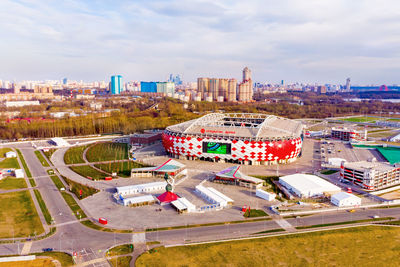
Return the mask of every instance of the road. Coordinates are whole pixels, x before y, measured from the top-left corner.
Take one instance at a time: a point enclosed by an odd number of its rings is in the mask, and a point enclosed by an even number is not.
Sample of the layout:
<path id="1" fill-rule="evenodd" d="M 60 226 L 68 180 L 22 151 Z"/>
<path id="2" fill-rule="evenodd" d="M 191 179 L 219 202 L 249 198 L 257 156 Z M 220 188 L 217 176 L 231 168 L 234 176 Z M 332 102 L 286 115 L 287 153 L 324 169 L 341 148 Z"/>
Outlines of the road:
<path id="1" fill-rule="evenodd" d="M 116 244 L 130 243 L 132 239 L 132 234 L 119 234 L 97 231 L 82 225 L 75 217 L 48 175 L 45 168 L 41 164 L 35 155 L 32 147 L 28 144 L 20 144 L 13 146 L 20 149 L 32 173 L 33 177 L 41 177 L 40 179 L 36 179 L 37 187 L 40 191 L 52 216 L 54 217 L 57 227 L 56 233 L 48 238 L 33 242 L 30 252 L 40 252 L 42 248 L 49 247 L 70 253 L 77 251 L 85 251 L 85 258 L 80 260 L 86 261 L 102 257 L 104 257 L 104 251 L 108 248 Z M 279 228 L 275 220 L 262 221 L 234 224 L 219 225 L 172 230 L 152 232 L 145 233 L 146 240 L 151 241 L 160 241 L 163 245 L 181 244 L 187 241 L 203 241 L 247 236 L 254 233 L 267 230 Z M 353 220 L 368 219 L 375 215 L 383 217 L 391 216 L 398 219 L 400 215 L 400 208 L 393 208 L 389 209 L 359 210 L 353 214 L 345 211 L 318 214 L 299 218 L 291 218 L 286 220 L 291 226 L 301 226 Z M 2 244 L 0 247 L 0 254 L 4 255 L 17 254 L 18 250 L 17 244 Z"/>

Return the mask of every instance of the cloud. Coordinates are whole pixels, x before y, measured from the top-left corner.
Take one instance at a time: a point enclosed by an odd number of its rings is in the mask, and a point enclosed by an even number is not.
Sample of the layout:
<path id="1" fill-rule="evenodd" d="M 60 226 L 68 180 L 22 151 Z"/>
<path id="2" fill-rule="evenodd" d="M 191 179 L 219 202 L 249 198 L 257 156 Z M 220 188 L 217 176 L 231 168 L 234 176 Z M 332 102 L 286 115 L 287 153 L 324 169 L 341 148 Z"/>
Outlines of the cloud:
<path id="1" fill-rule="evenodd" d="M 108 80 L 112 73 L 122 73 L 127 80 L 165 80 L 169 73 L 180 73 L 188 80 L 194 81 L 198 76 L 231 77 L 240 78 L 242 68 L 247 65 L 252 69 L 255 80 L 273 82 L 283 79 L 288 81 L 343 82 L 349 75 L 355 83 L 398 83 L 400 48 L 397 44 L 400 40 L 400 5 L 397 1 L 383 0 L 378 4 L 372 0 L 357 1 L 335 0 L 284 0 L 280 1 L 268 0 L 233 1 L 229 0 L 207 1 L 161 0 L 113 1 L 109 0 L 89 1 L 71 0 L 67 1 L 33 0 L 18 1 L 2 0 L 0 4 L 0 48 L 5 53 L 0 66 L 1 79 L 53 79 L 67 76 L 71 79 L 96 80 Z"/>

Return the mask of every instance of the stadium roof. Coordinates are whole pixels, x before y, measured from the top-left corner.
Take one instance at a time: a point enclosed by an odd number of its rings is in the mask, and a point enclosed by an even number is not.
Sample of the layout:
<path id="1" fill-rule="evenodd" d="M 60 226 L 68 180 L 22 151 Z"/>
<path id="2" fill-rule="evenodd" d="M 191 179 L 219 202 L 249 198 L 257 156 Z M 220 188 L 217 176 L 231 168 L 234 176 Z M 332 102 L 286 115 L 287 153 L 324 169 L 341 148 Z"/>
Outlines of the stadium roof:
<path id="1" fill-rule="evenodd" d="M 188 121 L 175 125 L 167 127 L 169 131 L 183 134 L 196 135 L 202 135 L 236 137 L 245 137 L 258 139 L 267 138 L 298 137 L 300 136 L 303 127 L 301 122 L 267 114 L 247 113 L 211 113 L 197 119 Z"/>

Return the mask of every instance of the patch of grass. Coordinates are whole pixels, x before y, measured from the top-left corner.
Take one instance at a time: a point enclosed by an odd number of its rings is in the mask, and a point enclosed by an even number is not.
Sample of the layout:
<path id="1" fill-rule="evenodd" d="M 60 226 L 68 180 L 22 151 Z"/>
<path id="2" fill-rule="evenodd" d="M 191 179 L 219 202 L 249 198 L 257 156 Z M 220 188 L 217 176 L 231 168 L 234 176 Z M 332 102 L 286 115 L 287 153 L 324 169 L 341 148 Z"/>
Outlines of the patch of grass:
<path id="1" fill-rule="evenodd" d="M 61 188 L 65 188 L 64 184 L 62 182 L 59 178 L 58 176 L 54 175 L 50 176 L 50 177 L 58 189 L 59 190 L 61 190 Z"/>
<path id="2" fill-rule="evenodd" d="M 70 191 L 75 194 L 75 196 L 79 199 L 83 199 L 96 193 L 100 191 L 96 189 L 95 188 L 75 182 L 63 176 L 62 177 L 67 184 L 68 184 L 69 188 Z M 82 195 L 79 193 L 82 192 Z"/>
<path id="3" fill-rule="evenodd" d="M 117 160 L 128 159 L 128 146 L 127 144 L 119 143 L 114 143 L 108 142 L 106 143 L 98 143 L 94 145 L 89 148 L 86 154 L 87 160 L 90 162 L 95 162 L 108 161 Z"/>
<path id="4" fill-rule="evenodd" d="M 114 267 L 129 267 L 130 265 L 131 259 L 132 261 L 132 256 L 123 256 L 121 257 L 113 258 L 109 260 L 110 264 Z"/>
<path id="5" fill-rule="evenodd" d="M 145 243 L 147 244 L 145 245 L 153 245 L 162 244 L 158 241 L 150 241 Z"/>
<path id="6" fill-rule="evenodd" d="M 30 171 L 22 154 L 19 149 L 16 149 L 17 152 L 20 160 L 22 164 L 26 174 L 28 178 L 32 178 L 32 175 Z M 36 184 L 34 180 L 32 181 L 34 182 L 30 181 L 32 187 L 36 186 Z"/>
<path id="7" fill-rule="evenodd" d="M 320 173 L 324 175 L 330 175 L 338 172 L 338 170 L 322 170 Z"/>
<path id="8" fill-rule="evenodd" d="M 29 182 L 31 186 L 32 187 L 36 187 L 36 183 L 34 179 L 33 178 L 29 178 Z"/>
<path id="9" fill-rule="evenodd" d="M 9 169 L 19 169 L 20 167 L 18 161 L 16 157 L 12 158 L 4 158 L 4 159 L 0 161 L 0 168 Z"/>
<path id="10" fill-rule="evenodd" d="M 85 161 L 83 158 L 83 154 L 84 150 L 90 145 L 86 145 L 84 146 L 78 146 L 69 148 L 64 155 L 64 161 L 66 164 L 70 164 L 85 163 Z"/>
<path id="11" fill-rule="evenodd" d="M 101 226 L 96 224 L 89 220 L 80 221 L 82 222 L 81 223 L 86 226 L 95 230 L 97 230 L 105 232 L 125 233 L 132 233 L 132 230 L 125 230 L 115 229 L 104 227 Z"/>
<path id="12" fill-rule="evenodd" d="M 101 172 L 95 169 L 88 165 L 85 165 L 81 166 L 71 166 L 70 169 L 82 176 L 88 178 L 86 177 L 90 177 L 96 180 L 104 179 L 107 175 L 107 174 Z"/>
<path id="13" fill-rule="evenodd" d="M 362 122 L 375 123 L 375 122 L 380 120 L 379 118 L 371 117 L 352 117 L 348 118 L 345 118 L 340 120 L 352 122 Z"/>
<path id="14" fill-rule="evenodd" d="M 50 225 L 51 225 L 52 218 L 43 199 L 39 190 L 35 189 L 34 188 L 34 193 L 38 202 L 39 205 L 43 214 L 47 224 Z"/>
<path id="15" fill-rule="evenodd" d="M 400 220 L 396 220 L 396 221 L 383 222 L 379 222 L 379 224 L 390 225 L 400 225 Z"/>
<path id="16" fill-rule="evenodd" d="M 36 210 L 29 191 L 25 190 L 27 191 L 23 191 L 8 193 L 0 194 L 0 204 L 1 208 L 0 213 L 0 238 L 8 238 L 13 237 L 13 231 L 14 233 L 14 237 L 26 237 L 30 236 L 39 235 L 44 232 L 44 230 L 37 212 Z"/>
<path id="17" fill-rule="evenodd" d="M 54 170 L 53 169 L 49 169 L 48 171 L 47 169 L 47 173 L 50 175 L 54 175 Z"/>
<path id="18" fill-rule="evenodd" d="M 112 248 L 108 250 L 107 255 L 108 256 L 110 257 L 119 255 L 123 255 L 132 253 L 134 249 L 133 244 L 123 244 L 125 245 L 120 245 Z"/>
<path id="19" fill-rule="evenodd" d="M 85 218 L 87 217 L 86 215 L 79 205 L 71 195 L 65 192 L 61 192 L 62 195 L 64 199 L 70 208 L 77 219 Z"/>
<path id="20" fill-rule="evenodd" d="M 136 261 L 134 266 L 189 266 L 193 267 L 202 266 L 263 266 L 267 264 L 273 266 L 391 266 L 398 266 L 400 228 L 370 226 L 301 234 L 225 242 L 165 248 L 161 247 L 140 255 Z M 361 244 L 363 249 L 358 248 Z M 373 251 L 378 253 L 369 253 Z"/>
<path id="21" fill-rule="evenodd" d="M 39 150 L 35 150 L 34 152 L 36 155 L 39 161 L 41 162 L 42 166 L 47 167 L 51 166 L 49 164 L 42 154 Z"/>
<path id="22" fill-rule="evenodd" d="M 25 179 L 21 178 L 9 177 L 3 178 L 5 179 L 0 180 L 0 189 L 6 190 L 15 189 L 27 188 L 27 183 L 26 185 Z"/>
<path id="23" fill-rule="evenodd" d="M 266 214 L 263 210 L 252 209 L 248 210 L 242 215 L 247 218 L 256 217 L 260 217 L 267 216 L 267 212 Z"/>
<path id="24" fill-rule="evenodd" d="M 52 259 L 48 258 L 37 258 L 34 260 L 25 261 L 7 262 L 0 262 L 0 267 L 35 267 L 50 266 L 54 266 L 52 262 Z"/>
<path id="25" fill-rule="evenodd" d="M 394 218 L 392 217 L 382 217 L 382 218 L 364 219 L 362 220 L 346 221 L 332 223 L 322 224 L 313 225 L 303 226 L 294 227 L 297 229 L 304 229 L 315 228 L 333 226 L 340 225 L 355 224 L 357 223 L 372 222 L 386 220 L 390 220 Z"/>
<path id="26" fill-rule="evenodd" d="M 272 233 L 279 232 L 284 232 L 285 230 L 286 229 L 278 228 L 277 229 L 273 229 L 259 232 L 254 233 L 253 235 L 258 234 Z"/>
<path id="27" fill-rule="evenodd" d="M 43 151 L 44 156 L 45 155 L 49 162 L 51 162 L 51 158 L 52 154 L 58 149 L 51 148 L 53 149 L 49 149 L 48 151 Z"/>
<path id="28" fill-rule="evenodd" d="M 265 184 L 268 189 L 273 192 L 277 195 L 277 199 L 281 198 L 279 197 L 278 197 L 280 193 L 283 196 L 285 196 L 283 192 L 280 189 L 274 182 L 279 180 L 279 176 L 262 176 L 252 175 L 255 177 L 261 179 L 265 181 Z"/>
<path id="29" fill-rule="evenodd" d="M 70 266 L 74 265 L 74 263 L 71 255 L 68 254 L 63 252 L 58 252 L 52 251 L 54 252 L 50 252 L 34 253 L 30 255 L 43 256 L 45 256 L 50 257 L 54 259 L 59 261 L 63 267 L 66 266 Z"/>
<path id="30" fill-rule="evenodd" d="M 102 164 L 96 164 L 95 167 L 96 167 L 111 174 L 114 172 L 116 172 L 118 176 L 125 177 L 129 178 L 131 175 L 131 169 L 136 168 L 140 168 L 145 167 L 145 165 L 137 162 L 130 161 L 127 161 L 123 162 L 113 162 Z"/>

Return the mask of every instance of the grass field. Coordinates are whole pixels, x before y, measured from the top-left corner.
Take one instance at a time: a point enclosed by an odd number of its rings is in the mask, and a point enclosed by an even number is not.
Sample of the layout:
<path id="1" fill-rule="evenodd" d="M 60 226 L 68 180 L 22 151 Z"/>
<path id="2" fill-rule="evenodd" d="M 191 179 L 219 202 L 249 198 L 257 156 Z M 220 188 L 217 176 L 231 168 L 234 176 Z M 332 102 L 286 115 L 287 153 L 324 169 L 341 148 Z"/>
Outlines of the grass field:
<path id="1" fill-rule="evenodd" d="M 131 173 L 131 169 L 144 167 L 144 165 L 136 162 L 131 161 L 128 161 L 124 162 L 112 162 L 104 164 L 96 164 L 95 167 L 96 167 L 111 174 L 111 173 L 116 172 L 118 176 L 125 177 L 130 177 Z"/>
<path id="2" fill-rule="evenodd" d="M 69 188 L 71 192 L 75 194 L 78 199 L 83 199 L 100 191 L 92 187 L 75 182 L 63 176 L 64 181 L 69 185 Z M 82 195 L 81 197 L 80 192 L 82 189 Z"/>
<path id="3" fill-rule="evenodd" d="M 9 262 L 0 262 L 0 267 L 41 267 L 48 266 L 46 267 L 52 266 L 56 266 L 52 263 L 52 259 L 48 258 L 38 258 L 36 259 L 31 261 L 27 261 Z"/>
<path id="4" fill-rule="evenodd" d="M 120 245 L 112 248 L 109 250 L 108 251 L 107 256 L 114 256 L 128 254 L 133 252 L 133 244 L 123 244 L 125 245 Z"/>
<path id="5" fill-rule="evenodd" d="M 32 178 L 32 176 L 31 172 L 30 171 L 22 154 L 19 149 L 16 149 L 17 152 L 20 160 L 22 164 L 26 174 L 28 178 L 30 178 Z M 32 186 L 36 186 L 36 184 L 34 180 L 32 179 L 32 181 L 31 180 L 31 179 L 30 180 L 30 182 Z M 33 185 L 32 182 L 33 181 Z"/>
<path id="6" fill-rule="evenodd" d="M 35 195 L 39 205 L 43 214 L 47 224 L 50 225 L 52 220 L 52 218 L 43 199 L 39 190 L 35 189 L 34 188 L 34 193 Z"/>
<path id="7" fill-rule="evenodd" d="M 379 118 L 371 117 L 367 117 L 361 116 L 359 117 L 353 117 L 341 119 L 341 120 L 345 121 L 354 122 L 362 122 L 375 123 L 375 122 L 380 120 Z"/>
<path id="8" fill-rule="evenodd" d="M 64 199 L 72 211 L 76 218 L 81 219 L 81 218 L 85 218 L 87 217 L 83 210 L 80 207 L 73 197 L 69 194 L 65 192 L 61 192 L 62 195 Z"/>
<path id="9" fill-rule="evenodd" d="M 125 233 L 131 233 L 132 231 L 132 230 L 114 229 L 106 227 L 102 227 L 102 226 L 96 224 L 89 220 L 85 220 L 80 222 L 87 227 L 97 230 L 105 232 Z"/>
<path id="10" fill-rule="evenodd" d="M 0 161 L 0 168 L 4 168 L 6 169 L 10 168 L 19 169 L 20 167 L 17 158 L 5 158 L 5 153 L 6 153 L 13 150 L 9 148 L 0 148 L 0 158 L 4 158 L 4 159 Z"/>
<path id="11" fill-rule="evenodd" d="M 96 180 L 104 179 L 108 175 L 97 170 L 88 165 L 85 165 L 81 166 L 71 166 L 70 169 L 82 176 L 84 177 L 88 177 L 88 176 Z"/>
<path id="12" fill-rule="evenodd" d="M 3 178 L 5 179 L 0 180 L 0 189 L 7 190 L 14 189 L 27 188 L 27 183 L 26 185 L 25 179 L 21 178 L 9 177 Z"/>
<path id="13" fill-rule="evenodd" d="M 124 256 L 115 258 L 109 260 L 110 264 L 114 267 L 129 267 L 130 265 L 131 259 L 132 261 L 132 256 Z"/>
<path id="14" fill-rule="evenodd" d="M 33 253 L 33 255 L 42 256 L 47 256 L 57 260 L 60 262 L 62 267 L 66 266 L 70 266 L 74 265 L 74 263 L 71 255 L 68 254 L 63 252 L 58 252 L 52 251 L 54 252 L 47 252 L 37 253 Z"/>
<path id="15" fill-rule="evenodd" d="M 400 228 L 370 226 L 328 231 L 246 240 L 180 247 L 166 248 L 162 247 L 153 249 L 141 255 L 136 261 L 136 266 L 394 266 L 398 266 L 400 247 Z"/>
<path id="16" fill-rule="evenodd" d="M 329 175 L 339 172 L 336 170 L 323 170 L 322 169 L 321 174 L 325 175 Z"/>
<path id="17" fill-rule="evenodd" d="M 44 154 L 48 160 L 49 161 L 51 161 L 51 158 L 52 154 L 58 149 L 51 148 L 53 149 L 49 149 L 48 151 L 43 151 Z"/>
<path id="18" fill-rule="evenodd" d="M 255 217 L 259 217 L 268 216 L 267 213 L 266 214 L 263 210 L 251 209 L 249 210 L 251 211 L 247 210 L 243 215 L 245 217 L 250 218 Z"/>
<path id="19" fill-rule="evenodd" d="M 83 154 L 84 150 L 90 145 L 87 145 L 83 146 L 78 146 L 69 148 L 64 155 L 64 161 L 67 165 L 68 164 L 85 163 L 85 160 L 83 158 Z"/>
<path id="20" fill-rule="evenodd" d="M 64 184 L 62 182 L 58 177 L 59 176 L 54 175 L 50 176 L 50 177 L 58 189 L 59 191 L 61 188 L 65 188 Z"/>
<path id="21" fill-rule="evenodd" d="M 42 166 L 47 167 L 51 166 L 49 164 L 42 154 L 39 150 L 35 150 L 34 152 L 36 155 L 39 161 L 41 162 Z"/>
<path id="22" fill-rule="evenodd" d="M 115 143 L 98 143 L 89 148 L 86 154 L 87 160 L 90 162 L 95 162 L 108 161 L 117 160 L 128 159 L 128 148 L 127 144 Z"/>
<path id="23" fill-rule="evenodd" d="M 19 191 L 21 192 L 16 192 L 0 194 L 0 238 L 7 238 L 13 237 L 13 230 L 15 237 L 25 237 L 42 234 L 44 230 L 30 195 L 29 191 Z"/>

